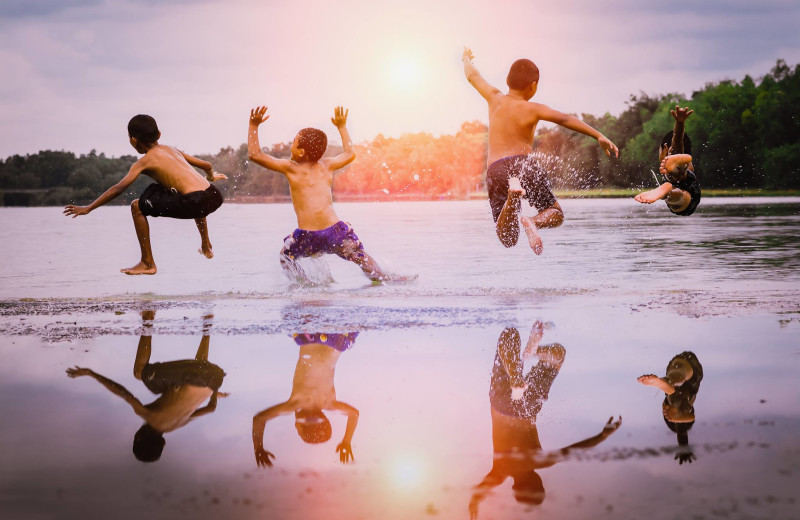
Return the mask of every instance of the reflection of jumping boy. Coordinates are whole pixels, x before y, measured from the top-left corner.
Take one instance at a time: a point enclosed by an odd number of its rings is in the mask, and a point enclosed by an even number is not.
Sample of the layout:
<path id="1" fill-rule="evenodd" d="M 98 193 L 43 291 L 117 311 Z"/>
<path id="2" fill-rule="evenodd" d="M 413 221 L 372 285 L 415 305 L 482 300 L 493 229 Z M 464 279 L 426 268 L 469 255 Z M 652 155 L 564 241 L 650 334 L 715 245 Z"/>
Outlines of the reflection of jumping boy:
<path id="1" fill-rule="evenodd" d="M 332 434 L 332 426 L 322 410 L 336 410 L 347 414 L 347 422 L 343 439 L 336 449 L 343 464 L 354 460 L 351 444 L 358 420 L 359 414 L 357 409 L 336 399 L 334 380 L 335 366 L 341 353 L 349 349 L 354 343 L 358 332 L 345 334 L 296 334 L 294 338 L 300 349 L 294 376 L 291 395 L 286 402 L 275 405 L 260 412 L 253 419 L 253 428 L 252 435 L 255 457 L 258 466 L 271 466 L 275 455 L 264 448 L 264 433 L 267 422 L 281 415 L 294 413 L 297 432 L 305 443 L 322 443 L 328 441 Z"/>
<path id="2" fill-rule="evenodd" d="M 285 174 L 288 179 L 293 206 L 297 217 L 298 229 L 285 238 L 284 246 L 280 254 L 280 261 L 285 273 L 292 278 L 307 280 L 306 275 L 296 261 L 298 258 L 328 254 L 335 254 L 358 265 L 367 277 L 374 281 L 388 280 L 388 276 L 382 271 L 373 258 L 366 253 L 361 242 L 349 224 L 340 220 L 333 209 L 331 191 L 333 179 L 333 171 L 344 167 L 355 159 L 355 152 L 346 127 L 347 111 L 337 106 L 332 122 L 339 131 L 344 149 L 343 153 L 331 158 L 321 159 L 327 148 L 327 137 L 321 130 L 310 128 L 301 129 L 292 143 L 290 160 L 278 159 L 263 152 L 259 144 L 258 126 L 269 118 L 266 114 L 267 106 L 251 109 L 248 136 L 248 158 L 266 168 Z"/>
<path id="3" fill-rule="evenodd" d="M 688 434 L 695 421 L 695 413 L 694 404 L 703 376 L 703 369 L 696 355 L 692 352 L 686 351 L 673 357 L 667 365 L 665 376 L 660 378 L 653 374 L 642 375 L 637 379 L 640 383 L 657 388 L 666 394 L 662 406 L 662 413 L 667 427 L 677 434 L 679 450 L 675 457 L 681 465 L 684 461 L 691 463 L 695 457 L 689 445 Z"/>
<path id="4" fill-rule="evenodd" d="M 546 173 L 532 155 L 532 145 L 537 124 L 542 120 L 552 122 L 596 139 L 607 155 L 619 156 L 617 147 L 601 133 L 575 117 L 552 109 L 542 104 L 529 102 L 536 92 L 539 79 L 539 70 L 532 61 L 525 59 L 518 60 L 512 64 L 507 79 L 509 94 L 504 94 L 485 80 L 472 63 L 473 53 L 465 47 L 462 59 L 466 78 L 488 103 L 489 119 L 487 186 L 498 238 L 506 248 L 517 244 L 519 233 L 518 215 L 521 209 L 521 198 L 527 198 L 531 206 L 535 206 L 539 213 L 532 217 L 524 216 L 520 219 L 528 237 L 529 243 L 535 254 L 541 254 L 543 247 L 538 228 L 552 228 L 560 226 L 564 217 L 561 207 L 549 187 Z"/>
<path id="5" fill-rule="evenodd" d="M 210 163 L 179 151 L 175 148 L 157 143 L 161 135 L 154 119 L 147 115 L 136 115 L 128 123 L 129 141 L 138 153 L 145 154 L 130 169 L 126 176 L 87 206 L 66 205 L 64 214 L 74 216 L 85 215 L 121 195 L 142 174 L 152 177 L 156 182 L 147 187 L 139 198 L 131 203 L 131 211 L 141 251 L 141 261 L 132 267 L 121 269 L 122 273 L 131 275 L 156 274 L 157 270 L 152 253 L 147 216 L 157 217 L 162 216 L 181 219 L 194 219 L 201 236 L 201 247 L 199 252 L 208 258 L 213 258 L 212 246 L 208 236 L 206 216 L 218 209 L 223 201 L 222 195 L 211 182 L 228 178 L 224 175 L 214 172 Z M 207 173 L 204 179 L 192 166 L 200 168 Z"/>
<path id="6" fill-rule="evenodd" d="M 165 443 L 164 434 L 176 430 L 195 418 L 215 411 L 218 397 L 224 397 L 228 394 L 218 392 L 225 374 L 221 368 L 208 361 L 210 335 L 205 327 L 195 359 L 153 363 L 149 362 L 151 351 L 151 335 L 145 334 L 140 337 L 134 365 L 134 374 L 148 389 L 159 397 L 150 404 L 144 405 L 123 386 L 87 368 L 75 367 L 66 370 L 69 377 L 90 376 L 114 394 L 124 399 L 145 422 L 134 436 L 133 451 L 137 459 L 144 462 L 153 462 L 160 458 Z M 155 313 L 151 311 L 144 311 L 142 315 L 143 320 L 153 320 Z M 197 408 L 207 400 L 207 406 Z"/>
<path id="7" fill-rule="evenodd" d="M 658 200 L 664 199 L 671 212 L 681 216 L 689 216 L 696 210 L 701 198 L 701 189 L 694 173 L 691 152 L 691 141 L 684 131 L 685 121 L 694 112 L 687 107 L 683 108 L 676 105 L 675 109 L 669 112 L 675 120 L 674 130 L 664 136 L 659 146 L 660 173 L 664 175 L 667 181 L 657 188 L 638 194 L 634 199 L 641 203 L 650 204 Z"/>
<path id="8" fill-rule="evenodd" d="M 615 422 L 611 417 L 599 434 L 555 451 L 543 452 L 539 439 L 536 419 L 564 360 L 566 350 L 561 344 L 539 345 L 543 334 L 543 324 L 537 320 L 533 326 L 525 352 L 521 354 L 521 342 L 519 333 L 516 328 L 507 328 L 500 334 L 491 378 L 490 395 L 494 455 L 492 469 L 475 489 L 469 505 L 471 518 L 477 518 L 479 504 L 492 489 L 500 485 L 510 476 L 513 480 L 512 489 L 517 502 L 533 505 L 541 504 L 545 496 L 542 480 L 535 470 L 549 467 L 559 462 L 573 450 L 590 448 L 599 444 L 618 429 L 621 423 L 621 418 Z M 523 358 L 529 358 L 535 356 L 540 361 L 523 377 Z"/>

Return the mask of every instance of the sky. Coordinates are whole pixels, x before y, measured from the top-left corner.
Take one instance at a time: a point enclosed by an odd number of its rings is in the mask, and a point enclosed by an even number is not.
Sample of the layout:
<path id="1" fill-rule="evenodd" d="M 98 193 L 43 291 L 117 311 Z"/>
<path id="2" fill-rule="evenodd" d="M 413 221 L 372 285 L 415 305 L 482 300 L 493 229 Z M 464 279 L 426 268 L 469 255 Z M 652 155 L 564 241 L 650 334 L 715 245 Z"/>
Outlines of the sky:
<path id="1" fill-rule="evenodd" d="M 620 114 L 631 94 L 690 93 L 710 82 L 764 76 L 780 57 L 792 66 L 800 61 L 800 0 L 674 0 L 666 3 L 643 0 L 480 0 L 1 0 L 0 5 L 0 158 L 47 149 L 87 153 L 93 149 L 108 155 L 135 154 L 127 141 L 126 122 L 137 113 L 154 115 L 162 132 L 161 142 L 197 155 L 244 143 L 250 107 L 268 105 L 271 117 L 261 128 L 261 145 L 290 141 L 301 127 L 316 126 L 338 140 L 330 119 L 337 104 L 349 108 L 348 128 L 355 142 L 410 133 L 452 134 L 466 121 L 488 121 L 485 104 L 464 78 L 460 57 L 465 44 L 473 50 L 477 67 L 489 82 L 504 90 L 508 66 L 522 56 L 535 61 L 542 72 L 535 100 L 567 113 Z"/>

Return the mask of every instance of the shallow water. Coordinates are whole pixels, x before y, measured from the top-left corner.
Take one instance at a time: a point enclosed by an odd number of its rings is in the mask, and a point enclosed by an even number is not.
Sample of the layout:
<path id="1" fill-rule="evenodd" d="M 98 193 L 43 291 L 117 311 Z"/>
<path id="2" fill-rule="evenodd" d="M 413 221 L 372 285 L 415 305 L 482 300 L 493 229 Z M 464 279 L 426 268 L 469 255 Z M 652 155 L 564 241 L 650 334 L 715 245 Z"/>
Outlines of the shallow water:
<path id="1" fill-rule="evenodd" d="M 62 219 L 57 209 L 0 209 L 0 236 L 14 254 L 4 256 L 0 308 L 0 514 L 3 518 L 100 517 L 135 518 L 470 518 L 470 510 L 480 518 L 798 518 L 796 492 L 800 470 L 800 393 L 795 382 L 800 368 L 799 199 L 708 199 L 691 218 L 671 217 L 663 207 L 642 207 L 623 200 L 563 201 L 568 219 L 562 228 L 544 232 L 545 254 L 537 258 L 523 245 L 506 251 L 495 239 L 486 203 L 338 204 L 337 212 L 351 221 L 370 252 L 397 272 L 420 274 L 416 283 L 372 287 L 355 267 L 335 258 L 328 260 L 336 284 L 290 291 L 274 253 L 293 225 L 289 206 L 226 206 L 209 220 L 217 257 L 210 262 L 197 255 L 193 223 L 156 220 L 151 226 L 160 273 L 154 277 L 125 277 L 115 270 L 135 261 L 136 249 L 125 208 L 104 208 L 82 220 Z M 152 342 L 151 363 L 194 358 L 207 335 L 208 360 L 226 372 L 215 409 L 164 435 L 166 444 L 158 462 L 140 463 L 132 452 L 133 436 L 143 423 L 130 402 L 151 403 L 158 398 L 133 374 L 142 343 Z M 538 437 L 542 449 L 495 450 L 490 390 L 501 333 L 516 328 L 524 351 L 536 323 L 544 323 L 537 356 L 524 359 L 500 344 L 507 360 L 523 362 L 532 389 L 548 386 L 533 367 L 561 345 L 565 356 L 546 397 L 526 404 L 525 410 L 541 407 L 535 420 L 525 420 L 524 439 Z M 317 445 L 302 442 L 291 412 L 266 421 L 263 447 L 275 455 L 272 468 L 257 466 L 253 441 L 254 416 L 290 398 L 294 384 L 307 396 L 330 395 L 330 370 L 337 400 L 350 406 L 324 412 L 331 424 L 331 439 Z M 682 448 L 662 417 L 663 392 L 636 382 L 643 373 L 662 376 L 670 359 L 691 350 L 702 364 L 703 377 L 694 402 L 695 421 Z M 350 350 L 298 347 L 293 334 L 359 332 Z M 359 411 L 351 442 L 354 463 L 341 464 L 335 447 L 345 438 L 348 409 Z M 124 387 L 116 395 L 90 376 L 68 378 L 67 368 L 86 367 Z M 479 486 L 495 464 L 497 476 L 510 476 L 491 490 Z M 623 418 L 620 427 L 601 442 L 596 440 L 609 418 Z M 324 384 L 297 371 L 299 361 L 325 375 Z M 155 311 L 154 320 L 143 321 L 140 311 Z M 498 438 L 521 430 L 499 428 Z M 586 445 L 558 451 L 582 440 Z"/>

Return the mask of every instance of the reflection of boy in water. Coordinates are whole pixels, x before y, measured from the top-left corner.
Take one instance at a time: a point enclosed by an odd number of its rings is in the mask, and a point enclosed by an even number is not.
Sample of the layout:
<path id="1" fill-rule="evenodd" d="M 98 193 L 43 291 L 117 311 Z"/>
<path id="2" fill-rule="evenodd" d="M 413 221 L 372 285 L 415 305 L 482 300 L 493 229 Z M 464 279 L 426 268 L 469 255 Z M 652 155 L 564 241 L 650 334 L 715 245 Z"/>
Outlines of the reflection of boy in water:
<path id="1" fill-rule="evenodd" d="M 336 449 L 343 464 L 354 460 L 351 444 L 359 416 L 358 410 L 348 404 L 338 401 L 335 394 L 334 379 L 335 366 L 340 354 L 352 346 L 359 332 L 354 332 L 346 334 L 295 334 L 294 338 L 300 349 L 294 376 L 291 395 L 287 401 L 264 410 L 253 417 L 253 442 L 256 461 L 258 466 L 271 466 L 275 455 L 264 448 L 264 430 L 267 422 L 279 416 L 291 413 L 295 413 L 295 426 L 300 437 L 307 443 L 322 443 L 328 441 L 332 434 L 332 426 L 322 410 L 336 410 L 347 414 L 347 422 L 344 437 Z"/>
<path id="2" fill-rule="evenodd" d="M 640 383 L 657 388 L 666 394 L 662 406 L 662 411 L 665 422 L 669 429 L 676 433 L 680 450 L 674 457 L 680 463 L 687 462 L 691 463 L 695 458 L 688 441 L 688 432 L 692 427 L 695 421 L 694 403 L 703 377 L 703 371 L 702 366 L 694 353 L 687 351 L 676 356 L 668 363 L 665 376 L 661 378 L 653 374 L 642 375 L 637 379 Z"/>
<path id="3" fill-rule="evenodd" d="M 150 404 L 144 405 L 123 386 L 86 368 L 76 367 L 67 369 L 68 377 L 91 376 L 110 391 L 124 399 L 145 422 L 134 436 L 133 451 L 137 459 L 146 462 L 153 462 L 160 458 L 165 442 L 163 434 L 180 428 L 195 418 L 215 411 L 218 396 L 224 397 L 228 394 L 218 392 L 225 374 L 221 368 L 207 361 L 210 337 L 208 333 L 208 327 L 204 327 L 203 334 L 195 359 L 155 363 L 149 363 L 151 351 L 151 335 L 143 334 L 140 338 L 134 365 L 134 375 L 153 393 L 161 395 Z M 154 311 L 143 311 L 142 320 L 153 320 Z M 208 404 L 201 408 L 197 408 L 207 400 Z"/>
<path id="4" fill-rule="evenodd" d="M 512 488 L 516 501 L 536 506 L 544 501 L 545 493 L 542 481 L 536 470 L 549 467 L 561 461 L 571 450 L 589 448 L 597 445 L 617 430 L 621 423 L 621 418 L 614 422 L 612 417 L 599 434 L 552 452 L 543 452 L 538 435 L 536 419 L 564 360 L 566 350 L 559 343 L 539 346 L 543 333 L 542 322 L 536 321 L 533 326 L 525 352 L 521 354 L 521 340 L 517 328 L 507 328 L 500 335 L 491 379 L 490 394 L 494 456 L 492 469 L 474 491 L 469 506 L 471 518 L 477 518 L 479 504 L 492 489 L 511 477 L 513 481 Z M 529 358 L 535 356 L 540 361 L 523 377 L 523 358 Z"/>
<path id="5" fill-rule="evenodd" d="M 640 203 L 649 204 L 663 199 L 672 213 L 682 216 L 689 216 L 696 210 L 701 198 L 701 189 L 694 173 L 691 153 L 691 141 L 684 131 L 685 121 L 694 112 L 687 107 L 682 108 L 676 105 L 675 109 L 669 112 L 675 120 L 674 129 L 663 137 L 659 147 L 660 173 L 664 175 L 667 181 L 657 188 L 638 194 L 634 199 Z"/>

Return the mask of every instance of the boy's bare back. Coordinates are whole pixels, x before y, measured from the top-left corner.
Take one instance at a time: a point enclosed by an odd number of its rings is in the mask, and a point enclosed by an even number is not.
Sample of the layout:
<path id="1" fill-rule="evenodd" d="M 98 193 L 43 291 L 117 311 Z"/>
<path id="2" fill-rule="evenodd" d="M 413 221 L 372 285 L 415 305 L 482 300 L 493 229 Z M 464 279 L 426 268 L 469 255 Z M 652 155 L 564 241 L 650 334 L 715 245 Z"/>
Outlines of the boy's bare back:
<path id="1" fill-rule="evenodd" d="M 542 120 L 555 123 L 577 132 L 593 137 L 609 156 L 613 153 L 618 156 L 618 148 L 601 133 L 573 116 L 560 112 L 542 104 L 528 101 L 535 94 L 538 87 L 538 81 L 522 90 L 509 89 L 509 94 L 504 94 L 484 79 L 472 63 L 473 55 L 470 49 L 465 48 L 462 58 L 465 74 L 470 83 L 488 103 L 489 113 L 488 164 L 504 158 L 519 155 L 527 155 L 531 153 L 537 123 Z"/>
<path id="2" fill-rule="evenodd" d="M 210 184 L 207 179 L 198 173 L 187 160 L 186 155 L 173 147 L 159 144 L 149 149 L 137 163 L 141 168 L 141 173 L 147 175 L 167 188 L 173 188 L 180 193 L 184 194 L 207 189 Z"/>
<path id="3" fill-rule="evenodd" d="M 251 110 L 248 138 L 248 153 L 251 160 L 267 168 L 285 174 L 289 183 L 292 202 L 297 218 L 298 228 L 312 231 L 325 229 L 337 223 L 339 219 L 333 208 L 332 194 L 333 172 L 347 165 L 355 159 L 355 153 L 346 128 L 347 111 L 340 107 L 336 107 L 332 123 L 339 129 L 344 149 L 343 153 L 334 157 L 326 158 L 315 161 L 303 161 L 304 150 L 298 146 L 300 136 L 295 137 L 291 147 L 292 159 L 278 159 L 262 152 L 258 140 L 258 126 L 270 117 L 266 114 L 267 106 L 262 106 Z"/>

